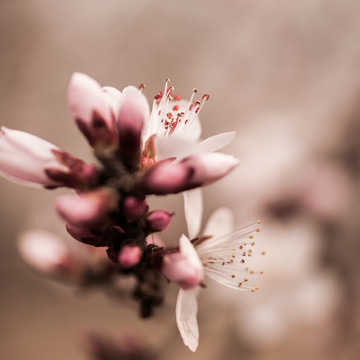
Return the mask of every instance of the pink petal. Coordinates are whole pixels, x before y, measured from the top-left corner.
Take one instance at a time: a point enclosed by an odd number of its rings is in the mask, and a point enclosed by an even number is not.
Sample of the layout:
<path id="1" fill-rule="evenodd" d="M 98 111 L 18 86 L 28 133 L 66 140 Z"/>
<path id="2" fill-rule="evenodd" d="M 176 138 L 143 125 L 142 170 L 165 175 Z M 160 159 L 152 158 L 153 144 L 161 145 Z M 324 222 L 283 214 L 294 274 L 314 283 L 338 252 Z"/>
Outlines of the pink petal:
<path id="1" fill-rule="evenodd" d="M 119 112 L 120 108 L 123 101 L 123 94 L 117 89 L 113 87 L 107 86 L 106 86 L 101 89 L 104 95 L 111 107 L 112 111 L 115 117 Z"/>
<path id="2" fill-rule="evenodd" d="M 146 98 L 143 94 L 139 89 L 133 86 L 129 86 L 125 88 L 124 88 L 122 92 L 124 96 L 129 96 L 133 97 L 136 101 L 137 105 L 139 108 L 142 114 L 142 116 L 145 121 L 149 118 L 150 112 L 149 104 Z"/>
<path id="3" fill-rule="evenodd" d="M 8 179 L 25 185 L 36 186 L 40 185 L 51 186 L 61 185 L 59 182 L 51 180 L 45 173 L 45 168 L 51 168 L 58 171 L 67 172 L 68 168 L 60 164 L 52 150 L 61 150 L 54 145 L 40 138 L 22 131 L 13 130 L 2 127 L 0 137 L 0 171 L 1 175 Z"/>
<path id="4" fill-rule="evenodd" d="M 191 179 L 191 183 L 198 186 L 202 186 L 207 185 L 225 176 L 230 172 L 238 165 L 239 161 L 233 156 L 220 153 L 203 153 L 196 156 L 192 156 L 184 159 L 181 162 L 194 170 L 194 172 Z"/>
<path id="5" fill-rule="evenodd" d="M 176 320 L 179 331 L 185 345 L 188 346 L 191 351 L 195 352 L 198 346 L 199 338 L 199 332 L 197 320 L 197 310 L 198 312 L 197 298 L 198 288 L 195 288 L 187 290 L 180 289 L 177 300 L 176 309 Z"/>
<path id="6" fill-rule="evenodd" d="M 56 202 L 56 209 L 60 216 L 61 216 L 68 222 L 73 225 L 81 227 L 83 226 L 87 227 L 96 226 L 105 221 L 109 213 L 116 205 L 116 199 L 112 192 L 111 192 L 106 189 L 101 189 L 90 192 L 72 195 L 64 195 L 58 198 Z"/>
<path id="7" fill-rule="evenodd" d="M 184 199 L 184 207 L 185 217 L 187 225 L 189 238 L 192 239 L 198 235 L 200 231 L 202 221 L 203 207 L 202 190 L 200 188 L 196 189 L 190 190 L 183 193 Z"/>

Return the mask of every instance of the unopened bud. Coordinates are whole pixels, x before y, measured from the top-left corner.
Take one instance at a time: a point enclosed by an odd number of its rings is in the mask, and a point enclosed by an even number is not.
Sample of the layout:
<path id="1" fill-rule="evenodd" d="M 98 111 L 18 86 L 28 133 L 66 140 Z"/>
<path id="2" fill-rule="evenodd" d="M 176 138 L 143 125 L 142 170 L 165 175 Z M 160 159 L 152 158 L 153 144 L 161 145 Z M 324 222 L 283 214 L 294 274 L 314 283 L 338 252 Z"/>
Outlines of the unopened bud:
<path id="1" fill-rule="evenodd" d="M 108 246 L 108 240 L 105 235 L 95 230 L 90 229 L 85 227 L 80 227 L 67 223 L 66 225 L 66 229 L 69 234 L 75 239 L 82 243 L 98 247 Z"/>
<path id="2" fill-rule="evenodd" d="M 121 250 L 119 255 L 118 258 L 120 265 L 124 268 L 130 268 L 136 265 L 140 262 L 142 256 L 142 252 L 139 246 L 133 246 L 125 245 Z"/>
<path id="3" fill-rule="evenodd" d="M 68 222 L 73 225 L 81 227 L 93 227 L 105 222 L 109 214 L 116 206 L 116 195 L 108 189 L 104 188 L 95 191 L 73 195 L 65 195 L 58 198 L 56 202 L 56 209 L 60 216 L 64 218 Z"/>
<path id="4" fill-rule="evenodd" d="M 164 255 L 161 266 L 161 271 L 168 280 L 176 283 L 184 289 L 188 289 L 200 284 L 203 279 L 204 272 L 202 264 L 196 251 L 190 241 L 186 236 L 182 235 L 179 242 L 180 251 L 175 253 Z"/>
<path id="5" fill-rule="evenodd" d="M 171 220 L 171 215 L 169 212 L 162 210 L 156 210 L 149 213 L 146 218 L 146 225 L 148 229 L 152 232 L 157 232 L 165 230 L 169 224 Z"/>
<path id="6" fill-rule="evenodd" d="M 177 193 L 183 190 L 187 183 L 191 174 L 191 169 L 186 165 L 180 162 L 177 162 L 171 159 L 167 159 L 156 163 L 144 176 L 142 180 L 142 186 L 145 192 L 149 194 L 162 195 L 173 193 Z"/>
<path id="7" fill-rule="evenodd" d="M 134 196 L 129 196 L 125 198 L 123 205 L 123 212 L 126 217 L 130 220 L 136 219 L 144 213 L 148 207 L 148 205 L 146 199 L 142 199 Z"/>

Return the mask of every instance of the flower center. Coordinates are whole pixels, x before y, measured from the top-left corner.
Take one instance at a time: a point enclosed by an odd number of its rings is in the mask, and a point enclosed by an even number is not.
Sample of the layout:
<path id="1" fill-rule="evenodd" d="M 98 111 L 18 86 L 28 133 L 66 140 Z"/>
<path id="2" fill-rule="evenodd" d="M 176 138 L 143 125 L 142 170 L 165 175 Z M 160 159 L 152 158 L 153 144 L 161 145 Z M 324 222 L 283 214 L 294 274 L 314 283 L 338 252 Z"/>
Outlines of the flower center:
<path id="1" fill-rule="evenodd" d="M 154 98 L 152 110 L 149 121 L 150 123 L 155 124 L 155 132 L 160 136 L 167 136 L 181 132 L 188 128 L 191 123 L 196 119 L 204 104 L 209 98 L 209 94 L 204 94 L 201 101 L 199 100 L 194 100 L 195 95 L 198 91 L 197 89 L 193 89 L 191 99 L 188 101 L 181 100 L 181 96 L 178 94 L 174 94 L 174 87 L 169 86 L 170 80 L 166 78 L 164 90 L 155 95 Z M 143 84 L 138 87 L 142 90 Z"/>

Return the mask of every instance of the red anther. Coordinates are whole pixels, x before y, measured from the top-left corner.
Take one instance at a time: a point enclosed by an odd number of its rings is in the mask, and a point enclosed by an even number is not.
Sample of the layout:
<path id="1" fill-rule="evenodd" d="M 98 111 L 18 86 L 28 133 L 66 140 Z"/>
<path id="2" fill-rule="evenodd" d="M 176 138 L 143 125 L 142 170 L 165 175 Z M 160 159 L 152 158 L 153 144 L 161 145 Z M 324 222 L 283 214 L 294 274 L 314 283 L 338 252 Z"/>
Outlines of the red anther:
<path id="1" fill-rule="evenodd" d="M 191 111 L 193 107 L 193 105 L 192 103 L 189 107 L 190 112 Z"/>
<path id="2" fill-rule="evenodd" d="M 145 88 L 145 84 L 141 83 L 138 87 L 140 90 Z"/>
<path id="3" fill-rule="evenodd" d="M 156 104 L 159 105 L 161 101 L 161 99 L 157 99 Z"/>
<path id="4" fill-rule="evenodd" d="M 161 110 L 159 110 L 158 113 L 159 117 L 161 114 Z"/>
<path id="5" fill-rule="evenodd" d="M 195 111 L 195 113 L 198 113 L 200 108 L 198 106 Z"/>
<path id="6" fill-rule="evenodd" d="M 180 108 L 178 107 L 180 106 L 177 105 L 173 106 L 172 110 L 175 111 L 176 111 Z"/>
<path id="7" fill-rule="evenodd" d="M 209 95 L 208 94 L 204 94 L 202 97 L 203 100 L 208 101 L 209 97 Z"/>
<path id="8" fill-rule="evenodd" d="M 185 119 L 185 124 L 189 123 L 188 122 L 188 118 L 186 121 Z"/>
<path id="9" fill-rule="evenodd" d="M 186 114 L 183 112 L 181 112 L 180 115 L 182 117 Z"/>
<path id="10" fill-rule="evenodd" d="M 179 94 L 175 94 L 174 96 L 174 100 L 178 101 L 181 100 L 181 95 Z"/>

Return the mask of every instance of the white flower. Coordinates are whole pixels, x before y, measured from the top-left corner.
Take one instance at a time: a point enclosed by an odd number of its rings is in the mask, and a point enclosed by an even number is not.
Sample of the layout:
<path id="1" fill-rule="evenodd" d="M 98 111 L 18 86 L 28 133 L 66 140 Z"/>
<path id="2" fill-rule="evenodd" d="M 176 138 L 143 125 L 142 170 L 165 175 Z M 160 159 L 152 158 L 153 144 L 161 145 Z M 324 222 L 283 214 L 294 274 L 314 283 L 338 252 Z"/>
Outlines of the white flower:
<path id="1" fill-rule="evenodd" d="M 142 137 L 144 144 L 155 135 L 154 141 L 157 161 L 172 157 L 183 158 L 195 153 L 213 152 L 222 148 L 229 144 L 235 137 L 235 132 L 228 132 L 216 135 L 200 141 L 201 129 L 199 118 L 199 114 L 204 104 L 210 96 L 206 94 L 202 96 L 202 101 L 194 101 L 197 90 L 193 90 L 190 100 L 181 100 L 179 95 L 173 95 L 174 88 L 169 86 L 169 80 L 167 79 L 165 85 L 164 91 L 157 94 L 154 98 L 151 112 L 147 101 L 145 97 L 142 93 L 143 85 L 140 85 L 140 91 L 134 87 L 130 86 L 122 91 L 134 95 L 138 92 L 139 105 L 143 111 L 145 122 Z"/>
<path id="2" fill-rule="evenodd" d="M 256 272 L 251 265 L 251 260 L 253 256 L 254 236 L 259 230 L 260 221 L 233 232 L 233 216 L 230 210 L 221 207 L 211 216 L 205 229 L 204 234 L 194 246 L 186 236 L 182 235 L 180 245 L 187 248 L 188 261 L 195 264 L 201 262 L 205 275 L 224 285 L 237 290 L 246 290 L 255 292 L 259 287 L 249 285 L 249 277 L 254 274 L 259 274 L 263 272 Z M 179 292 L 176 308 L 176 319 L 179 330 L 184 342 L 194 352 L 198 346 L 199 332 L 196 318 L 197 310 L 197 301 L 198 285 L 190 288 L 182 286 Z M 185 202 L 185 211 L 190 238 L 195 237 L 200 227 L 202 210 L 201 199 L 201 192 L 197 190 L 186 193 Z M 192 248 L 191 252 L 188 247 Z"/>

